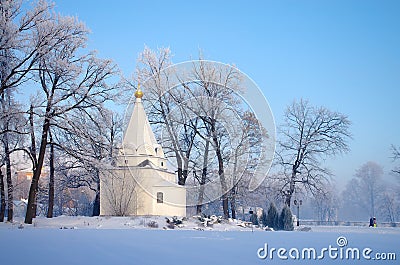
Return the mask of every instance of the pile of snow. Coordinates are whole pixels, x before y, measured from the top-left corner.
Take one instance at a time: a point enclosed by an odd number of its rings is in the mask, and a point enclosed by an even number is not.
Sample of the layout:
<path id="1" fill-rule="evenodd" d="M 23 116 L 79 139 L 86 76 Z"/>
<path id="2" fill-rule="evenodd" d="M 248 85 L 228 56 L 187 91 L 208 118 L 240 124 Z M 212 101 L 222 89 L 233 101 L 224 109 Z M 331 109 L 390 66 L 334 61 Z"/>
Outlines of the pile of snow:
<path id="1" fill-rule="evenodd" d="M 188 218 L 167 217 L 159 216 L 142 216 L 120 217 L 101 216 L 97 217 L 75 216 L 61 216 L 52 218 L 40 217 L 35 218 L 32 225 L 23 224 L 23 218 L 17 218 L 12 224 L 4 223 L 0 223 L 0 228 L 10 227 L 17 228 L 25 228 L 29 229 L 34 228 L 71 229 L 147 229 L 158 230 L 175 229 L 182 230 L 237 231 L 250 231 L 256 228 L 251 226 L 249 222 L 244 222 L 232 219 L 226 220 L 216 216 L 204 217 L 196 216 Z"/>
<path id="2" fill-rule="evenodd" d="M 15 218 L 14 223 L 0 223 L 0 229 L 4 228 L 27 229 L 39 228 L 54 229 L 123 229 L 156 230 L 189 230 L 212 231 L 239 231 L 243 232 L 250 231 L 260 232 L 267 231 L 273 231 L 273 229 L 267 227 L 261 228 L 257 226 L 253 226 L 250 222 L 246 222 L 239 220 L 230 219 L 226 220 L 219 216 L 213 216 L 207 217 L 195 216 L 187 218 L 168 217 L 160 216 L 142 216 L 120 217 L 101 216 L 97 217 L 77 216 L 61 216 L 52 218 L 40 217 L 35 218 L 32 225 L 23 224 L 23 218 Z M 400 228 L 384 227 L 373 228 L 365 226 L 302 226 L 295 227 L 295 231 L 302 232 L 325 232 L 348 233 L 400 234 Z"/>

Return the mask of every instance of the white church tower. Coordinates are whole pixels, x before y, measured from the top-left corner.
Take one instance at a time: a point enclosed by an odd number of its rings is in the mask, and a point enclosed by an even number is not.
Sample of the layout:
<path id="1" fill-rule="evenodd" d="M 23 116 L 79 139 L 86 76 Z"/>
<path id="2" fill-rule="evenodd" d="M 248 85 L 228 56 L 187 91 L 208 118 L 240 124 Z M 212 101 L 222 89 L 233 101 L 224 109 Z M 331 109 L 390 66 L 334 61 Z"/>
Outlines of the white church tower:
<path id="1" fill-rule="evenodd" d="M 175 174 L 167 170 L 166 159 L 162 147 L 156 140 L 146 115 L 142 101 L 143 93 L 139 87 L 135 93 L 136 100 L 132 114 L 124 135 L 123 142 L 123 146 L 117 159 L 116 166 L 112 169 L 102 173 L 100 183 L 100 215 L 112 216 L 115 215 L 150 215 L 173 216 L 186 216 L 186 191 L 184 187 L 177 184 L 177 178 Z"/>

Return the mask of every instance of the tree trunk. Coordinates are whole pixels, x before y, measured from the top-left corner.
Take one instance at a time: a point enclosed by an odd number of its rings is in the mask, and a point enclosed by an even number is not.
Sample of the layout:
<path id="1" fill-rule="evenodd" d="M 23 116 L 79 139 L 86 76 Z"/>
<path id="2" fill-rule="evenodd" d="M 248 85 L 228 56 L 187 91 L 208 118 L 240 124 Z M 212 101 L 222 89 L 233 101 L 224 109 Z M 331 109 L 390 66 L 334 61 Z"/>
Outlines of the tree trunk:
<path id="1" fill-rule="evenodd" d="M 234 179 L 234 185 L 232 189 L 231 190 L 231 214 L 233 219 L 236 219 L 236 196 L 238 188 L 238 182 L 239 180 L 235 178 L 237 174 L 238 155 L 237 149 L 235 152 L 234 163 L 233 173 Z"/>
<path id="2" fill-rule="evenodd" d="M 220 180 L 222 193 L 222 202 L 224 218 L 227 219 L 229 218 L 229 203 L 227 193 L 229 192 L 226 181 L 224 173 L 224 168 L 223 159 L 219 144 L 218 145 L 218 140 L 216 135 L 215 126 L 211 126 L 212 128 L 213 140 L 215 147 L 215 151 L 217 156 L 218 162 L 218 172 Z"/>
<path id="3" fill-rule="evenodd" d="M 62 189 L 58 188 L 57 193 L 56 201 L 57 205 L 57 211 L 58 209 L 57 214 L 58 216 L 63 215 L 63 203 L 64 193 Z"/>
<path id="4" fill-rule="evenodd" d="M 9 148 L 8 141 L 7 133 L 4 134 L 5 140 L 4 144 L 5 152 L 5 157 L 6 171 L 7 191 L 7 199 L 8 197 L 7 206 L 8 209 L 7 214 L 7 221 L 12 223 L 13 219 L 13 189 L 12 176 L 11 169 L 10 152 Z"/>
<path id="5" fill-rule="evenodd" d="M 172 127 L 170 123 L 169 116 L 167 115 L 168 111 L 165 110 L 165 105 L 160 96 L 158 99 L 160 107 L 161 107 L 161 114 L 165 122 L 166 127 L 168 133 L 172 140 L 173 150 L 174 148 L 177 163 L 178 171 L 178 185 L 184 186 L 186 181 L 186 179 L 183 173 L 183 166 L 181 153 L 179 151 L 177 141 L 173 132 L 173 131 Z"/>
<path id="6" fill-rule="evenodd" d="M 196 214 L 199 215 L 202 213 L 202 208 L 204 196 L 204 192 L 207 174 L 207 165 L 209 150 L 209 140 L 206 140 L 204 155 L 203 161 L 203 165 L 202 174 L 200 182 L 200 187 L 197 204 L 196 209 Z"/>
<path id="7" fill-rule="evenodd" d="M 196 213 L 197 215 L 201 215 L 202 211 L 203 202 L 204 198 L 204 192 L 205 188 L 204 186 L 206 181 L 207 171 L 207 166 L 206 166 L 204 167 L 203 167 L 201 180 L 200 183 L 200 187 L 197 204 L 196 209 Z"/>
<path id="8" fill-rule="evenodd" d="M 6 171 L 7 193 L 7 221 L 12 222 L 13 218 L 13 188 L 12 179 L 11 166 L 9 140 L 9 134 L 7 131 L 9 128 L 9 118 L 6 118 L 8 119 L 4 121 L 4 126 L 2 129 L 4 130 L 3 134 L 4 156 L 5 165 Z M 7 111 L 8 108 L 11 103 L 10 102 L 10 97 L 3 92 L 1 95 L 1 103 L 2 111 Z"/>
<path id="9" fill-rule="evenodd" d="M 182 183 L 185 183 L 183 184 L 184 186 L 188 177 L 189 171 L 189 167 L 190 155 L 193 145 L 194 140 L 194 136 L 187 137 L 191 140 L 190 141 L 188 149 L 184 152 L 185 154 L 184 158 L 183 159 L 183 176 L 182 174 L 183 179 Z M 185 131 L 184 129 L 186 135 L 189 135 L 186 124 L 185 127 Z"/>
<path id="10" fill-rule="evenodd" d="M 370 187 L 370 198 L 371 206 L 370 204 L 371 209 L 371 213 L 369 213 L 373 216 L 375 216 L 375 204 L 374 199 L 375 195 L 374 197 L 375 192 L 373 191 L 373 187 Z"/>
<path id="11" fill-rule="evenodd" d="M 201 215 L 202 213 L 202 204 L 199 204 L 199 202 L 196 206 L 196 215 Z M 200 193 L 199 196 L 200 198 Z M 201 187 L 200 188 L 201 190 Z"/>
<path id="12" fill-rule="evenodd" d="M 174 152 L 176 153 L 176 158 L 178 170 L 177 173 L 178 171 L 178 185 L 183 185 L 181 186 L 185 185 L 185 180 L 183 176 L 183 169 L 182 160 L 180 156 L 179 157 L 178 152 Z"/>
<path id="13" fill-rule="evenodd" d="M 295 189 L 295 177 L 292 177 L 290 184 L 289 190 L 285 192 L 285 203 L 290 209 L 291 203 L 291 199 Z"/>
<path id="14" fill-rule="evenodd" d="M 47 218 L 51 218 L 53 217 L 54 199 L 54 175 L 55 171 L 54 164 L 54 148 L 52 136 L 51 132 L 49 130 L 50 144 L 50 149 L 49 166 L 50 170 L 49 174 L 49 182 L 48 207 Z"/>
<path id="15" fill-rule="evenodd" d="M 38 183 L 40 178 L 41 172 L 42 167 L 44 163 L 44 159 L 47 145 L 48 132 L 50 127 L 50 108 L 49 103 L 46 109 L 46 113 L 44 122 L 42 130 L 41 143 L 38 156 L 37 162 L 37 166 L 34 171 L 29 192 L 27 210 L 25 218 L 25 223 L 32 224 L 32 220 L 36 214 L 36 198 L 38 187 Z"/>
<path id="16" fill-rule="evenodd" d="M 229 214 L 229 203 L 227 194 L 225 193 L 222 197 L 222 204 L 223 208 L 224 218 L 227 219 L 230 217 Z"/>
<path id="17" fill-rule="evenodd" d="M 183 160 L 177 151 L 176 153 L 176 157 L 178 169 L 178 185 L 184 186 L 186 182 L 188 175 L 188 160 L 182 161 Z"/>
<path id="18" fill-rule="evenodd" d="M 182 179 L 181 183 L 184 183 L 181 185 L 185 185 L 188 175 L 188 168 L 186 164 L 186 161 L 183 169 L 182 172 Z"/>
<path id="19" fill-rule="evenodd" d="M 37 168 L 37 164 L 36 145 L 36 141 L 34 127 L 34 109 L 32 104 L 30 107 L 29 118 L 30 130 L 31 146 L 30 150 L 32 161 L 32 172 L 35 172 Z M 35 202 L 33 208 L 34 216 L 32 217 L 36 217 L 36 197 L 37 189 L 36 187 L 35 196 Z"/>
<path id="20" fill-rule="evenodd" d="M 231 193 L 231 215 L 233 219 L 236 219 L 236 192 L 235 188 L 232 188 Z"/>
<path id="21" fill-rule="evenodd" d="M 5 197 L 5 193 L 4 178 L 1 168 L 0 170 L 0 222 L 4 222 L 5 210 L 6 206 Z"/>
<path id="22" fill-rule="evenodd" d="M 97 183 L 97 187 L 95 199 L 93 205 L 93 216 L 99 216 L 100 214 L 100 198 L 101 200 L 100 195 L 100 179 Z"/>

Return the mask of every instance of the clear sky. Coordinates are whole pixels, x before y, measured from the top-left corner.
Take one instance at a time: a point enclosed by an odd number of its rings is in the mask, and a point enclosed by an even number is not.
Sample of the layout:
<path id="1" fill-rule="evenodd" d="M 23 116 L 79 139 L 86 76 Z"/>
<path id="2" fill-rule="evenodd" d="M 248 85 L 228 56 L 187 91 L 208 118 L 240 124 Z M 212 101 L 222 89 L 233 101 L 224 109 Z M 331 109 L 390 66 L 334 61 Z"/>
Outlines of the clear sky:
<path id="1" fill-rule="evenodd" d="M 274 114 L 277 125 L 281 123 L 284 110 L 294 99 L 306 98 L 314 105 L 321 105 L 348 115 L 353 124 L 351 128 L 354 138 L 350 143 L 351 152 L 328 163 L 340 184 L 352 177 L 356 169 L 369 160 L 382 164 L 388 178 L 390 170 L 395 166 L 390 159 L 390 144 L 400 145 L 400 1 L 337 0 L 271 1 L 204 1 L 122 1 L 56 0 L 56 10 L 65 15 L 75 15 L 91 29 L 89 48 L 98 50 L 99 56 L 113 59 L 128 78 L 133 73 L 138 53 L 147 45 L 151 48 L 170 47 L 174 55 L 173 62 L 177 63 L 197 57 L 200 48 L 206 59 L 234 64 L 255 81 L 264 93 Z"/>

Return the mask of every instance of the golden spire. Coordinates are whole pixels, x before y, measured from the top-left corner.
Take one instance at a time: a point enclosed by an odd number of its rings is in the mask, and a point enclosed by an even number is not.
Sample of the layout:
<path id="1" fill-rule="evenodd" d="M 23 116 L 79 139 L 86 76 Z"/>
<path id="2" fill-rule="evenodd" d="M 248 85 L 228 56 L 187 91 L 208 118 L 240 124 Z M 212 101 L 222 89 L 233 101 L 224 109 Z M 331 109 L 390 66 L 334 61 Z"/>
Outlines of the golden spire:
<path id="1" fill-rule="evenodd" d="M 138 84 L 138 86 L 134 95 L 135 95 L 136 98 L 142 98 L 143 97 L 143 93 L 140 88 L 140 84 Z"/>

